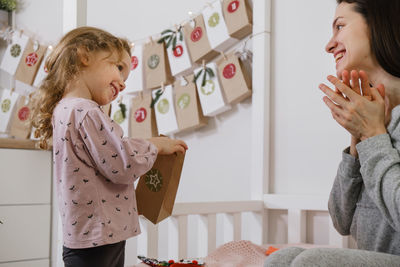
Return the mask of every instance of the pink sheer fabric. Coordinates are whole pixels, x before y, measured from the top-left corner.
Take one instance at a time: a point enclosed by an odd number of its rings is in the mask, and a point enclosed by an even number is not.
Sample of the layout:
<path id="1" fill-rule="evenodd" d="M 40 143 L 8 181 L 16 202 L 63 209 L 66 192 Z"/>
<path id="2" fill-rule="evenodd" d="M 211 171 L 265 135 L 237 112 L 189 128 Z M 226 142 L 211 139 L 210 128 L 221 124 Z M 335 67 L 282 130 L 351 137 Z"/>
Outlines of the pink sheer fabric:
<path id="1" fill-rule="evenodd" d="M 255 244 L 249 241 L 242 240 L 240 241 L 233 241 L 225 244 L 219 247 L 205 258 L 204 257 L 204 262 L 206 263 L 205 267 L 262 267 L 264 262 L 266 258 L 266 248 Z"/>

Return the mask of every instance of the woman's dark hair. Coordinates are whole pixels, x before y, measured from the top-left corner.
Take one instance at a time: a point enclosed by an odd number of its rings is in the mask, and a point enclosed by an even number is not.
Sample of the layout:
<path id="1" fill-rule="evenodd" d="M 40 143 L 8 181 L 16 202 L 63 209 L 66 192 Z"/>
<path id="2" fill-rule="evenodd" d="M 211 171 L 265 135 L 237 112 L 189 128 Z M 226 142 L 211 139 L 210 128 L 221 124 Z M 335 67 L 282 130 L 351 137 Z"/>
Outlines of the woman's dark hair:
<path id="1" fill-rule="evenodd" d="M 371 48 L 372 52 L 375 56 L 378 62 L 387 73 L 400 78 L 400 0 L 337 0 L 338 5 L 343 2 L 354 4 L 354 10 L 363 16 L 368 26 L 370 32 Z"/>

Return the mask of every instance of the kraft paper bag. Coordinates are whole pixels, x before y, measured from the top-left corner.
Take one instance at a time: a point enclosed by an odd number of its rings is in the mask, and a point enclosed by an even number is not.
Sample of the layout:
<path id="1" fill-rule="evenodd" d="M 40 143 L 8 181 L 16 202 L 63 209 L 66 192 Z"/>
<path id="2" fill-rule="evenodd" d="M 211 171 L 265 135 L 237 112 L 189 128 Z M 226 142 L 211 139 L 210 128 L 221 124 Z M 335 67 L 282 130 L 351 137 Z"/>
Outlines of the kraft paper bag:
<path id="1" fill-rule="evenodd" d="M 51 49 L 49 48 L 47 48 L 42 61 L 36 75 L 33 85 L 34 87 L 38 88 L 42 82 L 45 77 L 47 76 L 48 72 L 47 68 L 45 67 L 45 63 L 47 59 L 47 58 L 51 52 Z"/>
<path id="2" fill-rule="evenodd" d="M 156 161 L 151 170 L 141 177 L 136 188 L 136 194 L 138 213 L 142 215 L 154 224 L 158 223 L 172 214 L 173 209 L 178 188 L 185 155 L 179 152 L 171 155 L 158 155 Z"/>
<path id="3" fill-rule="evenodd" d="M 13 112 L 19 96 L 20 95 L 16 93 L 11 91 L 12 90 L 3 89 L 0 93 L 1 93 L 0 98 L 0 132 L 3 133 L 8 133 L 9 131 L 9 127 Z"/>
<path id="4" fill-rule="evenodd" d="M 30 99 L 25 96 L 20 96 L 17 101 L 11 121 L 9 135 L 17 138 L 24 139 L 29 138 L 31 131 L 32 126 L 31 124 L 32 120 L 33 102 L 28 100 Z"/>
<path id="5" fill-rule="evenodd" d="M 223 8 L 225 21 L 227 26 L 229 35 L 237 39 L 242 39 L 248 35 L 252 33 L 252 11 L 250 5 L 247 0 L 223 0 Z"/>
<path id="6" fill-rule="evenodd" d="M 173 80 L 173 76 L 171 74 L 169 63 L 167 57 L 164 43 L 159 44 L 159 43 L 152 41 L 146 44 L 145 44 L 143 53 L 145 73 L 145 83 L 147 89 L 152 89 L 159 88 L 162 83 L 166 84 L 170 84 Z"/>
<path id="7" fill-rule="evenodd" d="M 220 82 L 218 76 L 218 71 L 217 67 L 215 63 L 209 63 L 204 67 L 211 69 L 215 75 L 214 77 L 206 76 L 204 85 L 202 85 L 204 72 L 203 66 L 195 70 L 195 76 L 199 76 L 196 81 L 196 85 L 201 105 L 202 111 L 204 116 L 213 116 L 221 113 L 231 108 L 226 102 L 224 98 Z"/>
<path id="8" fill-rule="evenodd" d="M 46 48 L 45 46 L 41 45 L 36 41 L 30 38 L 23 53 L 17 69 L 16 71 L 15 78 L 17 80 L 28 85 L 32 85 L 34 81 L 44 55 Z"/>
<path id="9" fill-rule="evenodd" d="M 143 45 L 135 45 L 132 49 L 131 66 L 131 70 L 127 80 L 126 81 L 126 90 L 125 88 L 126 93 L 136 93 L 141 91 L 145 88 L 144 84 L 144 80 L 143 55 Z"/>
<path id="10" fill-rule="evenodd" d="M 129 116 L 131 100 L 129 96 L 125 95 L 121 95 L 120 97 L 115 100 L 111 103 L 111 116 L 110 114 L 111 119 L 119 125 L 122 129 L 125 137 L 129 136 Z"/>
<path id="11" fill-rule="evenodd" d="M 153 91 L 152 93 L 154 101 L 154 107 L 156 118 L 158 133 L 165 135 L 178 132 L 179 130 L 177 122 L 175 108 L 174 104 L 173 89 L 171 85 L 169 85 L 164 88 L 161 88 Z"/>
<path id="12" fill-rule="evenodd" d="M 209 41 L 212 49 L 220 52 L 225 51 L 240 40 L 230 37 L 223 13 L 222 6 L 220 1 L 215 1 L 208 6 L 203 10 L 202 14 L 204 18 L 206 29 Z"/>
<path id="13" fill-rule="evenodd" d="M 203 17 L 202 15 L 198 15 L 193 19 L 185 24 L 183 28 L 184 35 L 189 52 L 192 62 L 201 64 L 202 60 L 209 61 L 218 56 L 218 53 L 211 48 L 207 35 Z"/>
<path id="14" fill-rule="evenodd" d="M 193 74 L 184 78 L 176 80 L 174 84 L 175 100 L 175 107 L 179 130 L 180 132 L 190 130 L 204 126 L 207 124 L 208 118 L 203 116 L 201 109 L 200 102 L 197 93 L 196 85 L 193 81 Z"/>
<path id="15" fill-rule="evenodd" d="M 225 98 L 229 104 L 235 104 L 247 98 L 252 94 L 251 87 L 251 78 L 243 67 L 243 66 L 240 60 L 234 52 L 224 55 L 217 61 L 218 69 L 218 76 L 220 77 L 221 83 Z"/>
<path id="16" fill-rule="evenodd" d="M 181 29 L 175 33 L 175 38 L 170 35 L 174 40 L 170 42 L 173 43 L 166 47 L 171 73 L 173 76 L 182 75 L 186 75 L 192 72 L 193 68 L 191 60 L 187 46 L 184 37 L 183 38 L 184 33 L 182 29 Z M 164 43 L 168 42 L 166 39 Z M 175 48 L 174 45 L 172 45 L 175 44 Z"/>
<path id="17" fill-rule="evenodd" d="M 151 93 L 140 93 L 137 97 L 132 98 L 131 102 L 130 125 L 130 136 L 136 138 L 143 138 L 147 139 L 158 135 L 158 134 L 154 109 L 150 108 L 151 103 L 152 99 Z"/>
<path id="18" fill-rule="evenodd" d="M 29 39 L 29 37 L 25 35 L 18 32 L 15 32 L 12 37 L 11 43 L 8 45 L 5 52 L 1 63 L 0 68 L 1 69 L 11 75 L 15 75 L 18 66 L 20 62 L 25 49 L 28 43 Z"/>

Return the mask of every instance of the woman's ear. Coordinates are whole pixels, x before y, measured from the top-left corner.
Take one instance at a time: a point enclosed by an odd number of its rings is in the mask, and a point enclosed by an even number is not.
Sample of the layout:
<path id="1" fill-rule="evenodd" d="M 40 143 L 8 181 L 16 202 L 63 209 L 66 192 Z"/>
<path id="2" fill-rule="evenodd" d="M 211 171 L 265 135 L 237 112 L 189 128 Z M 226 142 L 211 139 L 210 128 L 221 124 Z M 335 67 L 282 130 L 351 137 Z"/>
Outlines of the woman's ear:
<path id="1" fill-rule="evenodd" d="M 83 66 L 87 67 L 89 65 L 90 61 L 90 57 L 88 52 L 85 48 L 81 47 L 79 47 L 77 51 L 79 60 L 82 65 Z"/>

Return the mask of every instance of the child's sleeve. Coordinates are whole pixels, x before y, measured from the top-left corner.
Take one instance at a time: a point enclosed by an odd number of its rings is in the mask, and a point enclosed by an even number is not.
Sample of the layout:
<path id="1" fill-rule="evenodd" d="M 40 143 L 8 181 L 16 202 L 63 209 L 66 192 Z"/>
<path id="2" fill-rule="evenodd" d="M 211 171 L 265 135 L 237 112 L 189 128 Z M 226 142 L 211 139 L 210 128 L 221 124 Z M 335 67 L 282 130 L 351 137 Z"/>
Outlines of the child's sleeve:
<path id="1" fill-rule="evenodd" d="M 123 137 L 123 132 L 120 126 L 99 110 L 89 110 L 79 126 L 79 133 L 83 141 L 85 149 L 95 165 L 94 167 L 105 177 L 115 183 L 122 184 L 130 184 L 151 169 L 156 159 L 158 151 L 156 147 L 150 142 L 144 139 L 140 139 Z"/>

